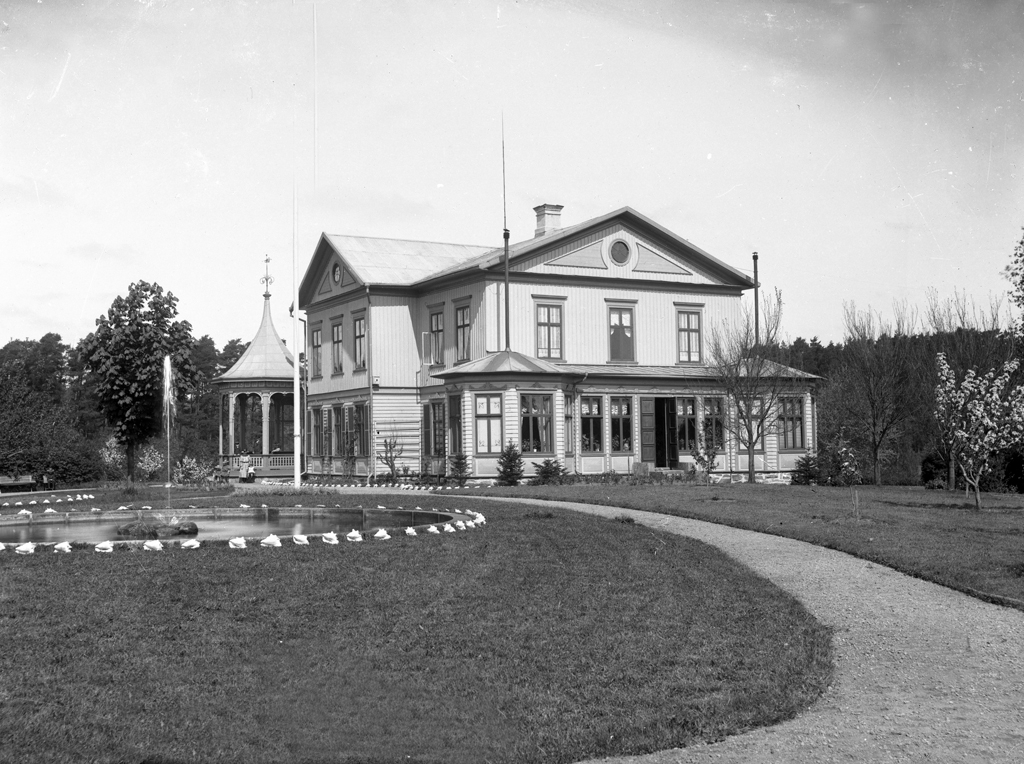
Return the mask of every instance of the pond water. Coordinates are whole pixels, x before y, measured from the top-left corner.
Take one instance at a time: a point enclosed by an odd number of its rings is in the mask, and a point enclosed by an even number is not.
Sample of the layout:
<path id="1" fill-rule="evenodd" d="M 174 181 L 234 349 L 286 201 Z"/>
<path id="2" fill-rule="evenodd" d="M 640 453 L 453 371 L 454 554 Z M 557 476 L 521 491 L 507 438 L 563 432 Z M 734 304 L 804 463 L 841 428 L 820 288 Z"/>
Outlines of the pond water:
<path id="1" fill-rule="evenodd" d="M 209 515 L 192 515 L 185 513 L 176 515 L 178 522 L 194 521 L 199 529 L 198 540 L 223 540 L 238 536 L 262 538 L 271 533 L 281 536 L 291 536 L 297 534 L 317 534 L 333 531 L 343 535 L 354 529 L 364 531 L 374 531 L 380 528 L 400 528 L 413 525 L 448 521 L 449 515 L 424 512 L 347 509 L 335 509 L 328 513 L 288 514 L 271 512 L 269 517 L 263 512 L 253 515 L 232 515 L 215 518 Z M 117 535 L 117 527 L 137 519 L 136 515 L 123 514 L 116 517 L 101 518 L 68 522 L 49 520 L 13 525 L 0 525 L 0 543 L 20 544 L 29 541 L 40 543 L 53 543 L 67 541 L 90 543 L 124 540 Z M 160 515 L 162 522 L 170 522 L 172 518 L 167 512 Z M 185 540 L 188 536 L 178 536 L 170 540 Z"/>

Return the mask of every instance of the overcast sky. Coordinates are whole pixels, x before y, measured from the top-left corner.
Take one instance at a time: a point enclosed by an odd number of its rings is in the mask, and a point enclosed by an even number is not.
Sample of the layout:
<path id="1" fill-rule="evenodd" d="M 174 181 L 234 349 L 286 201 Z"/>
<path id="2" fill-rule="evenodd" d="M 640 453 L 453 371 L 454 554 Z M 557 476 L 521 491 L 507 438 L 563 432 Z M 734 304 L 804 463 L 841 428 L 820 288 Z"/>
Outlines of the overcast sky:
<path id="1" fill-rule="evenodd" d="M 230 338 L 252 339 L 262 312 L 264 257 L 270 255 L 277 330 L 290 340 L 293 177 L 297 188 L 299 269 L 305 271 L 320 231 L 500 246 L 502 223 L 501 120 L 504 113 L 509 225 L 513 242 L 533 236 L 533 205 L 561 203 L 566 226 L 629 205 L 727 263 L 748 272 L 756 249 L 764 286 L 783 290 L 785 334 L 841 341 L 843 301 L 888 312 L 895 298 L 923 306 L 929 286 L 948 296 L 959 287 L 982 302 L 1007 291 L 1001 274 L 1021 233 L 1024 4 L 1017 2 L 769 2 L 765 0 L 504 0 L 281 2 L 207 0 L 0 0 L 0 343 L 53 331 L 75 344 L 134 280 L 155 281 L 178 296 L 180 315 L 221 346 Z"/>

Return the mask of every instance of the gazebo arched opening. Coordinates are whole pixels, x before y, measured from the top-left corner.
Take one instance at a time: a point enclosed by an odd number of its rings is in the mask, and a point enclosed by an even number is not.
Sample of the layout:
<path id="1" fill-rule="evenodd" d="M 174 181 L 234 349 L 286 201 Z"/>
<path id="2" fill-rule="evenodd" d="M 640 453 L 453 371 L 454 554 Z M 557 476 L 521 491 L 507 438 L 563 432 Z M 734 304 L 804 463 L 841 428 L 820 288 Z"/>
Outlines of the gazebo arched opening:
<path id="1" fill-rule="evenodd" d="M 263 418 L 262 395 L 254 393 L 243 393 L 235 396 L 234 403 L 234 424 L 233 453 L 238 454 L 245 452 L 251 454 L 261 454 L 265 453 L 263 446 Z"/>
<path id="2" fill-rule="evenodd" d="M 293 413 L 294 397 L 292 393 L 276 393 L 271 396 L 269 416 L 269 437 L 269 454 L 288 453 L 294 453 L 294 426 Z"/>

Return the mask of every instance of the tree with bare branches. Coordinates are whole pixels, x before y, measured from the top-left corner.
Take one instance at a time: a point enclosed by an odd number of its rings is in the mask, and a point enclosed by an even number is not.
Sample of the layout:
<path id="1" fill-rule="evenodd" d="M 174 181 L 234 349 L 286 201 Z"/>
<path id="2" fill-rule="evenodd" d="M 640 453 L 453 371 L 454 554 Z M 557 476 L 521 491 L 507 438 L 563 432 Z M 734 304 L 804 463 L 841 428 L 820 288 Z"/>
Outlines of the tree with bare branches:
<path id="1" fill-rule="evenodd" d="M 793 376 L 806 376 L 782 365 L 768 357 L 779 343 L 783 302 L 781 293 L 777 288 L 773 294 L 764 296 L 760 313 L 760 336 L 756 336 L 753 317 L 748 309 L 744 309 L 739 321 L 712 330 L 708 346 L 709 368 L 728 399 L 730 412 L 726 419 L 726 427 L 747 455 L 747 477 L 749 482 L 755 482 L 755 451 L 764 444 L 764 437 L 776 427 L 780 397 L 792 388 Z"/>
<path id="2" fill-rule="evenodd" d="M 931 372 L 924 370 L 919 350 L 912 337 L 917 325 L 917 314 L 904 303 L 895 303 L 891 322 L 869 307 L 861 312 L 853 302 L 844 304 L 845 344 L 842 361 L 823 395 L 823 403 L 833 408 L 832 415 L 844 424 L 846 434 L 863 449 L 868 451 L 872 464 L 874 484 L 881 485 L 881 466 L 889 456 L 893 444 L 927 401 L 922 401 L 919 393 L 922 374 Z"/>

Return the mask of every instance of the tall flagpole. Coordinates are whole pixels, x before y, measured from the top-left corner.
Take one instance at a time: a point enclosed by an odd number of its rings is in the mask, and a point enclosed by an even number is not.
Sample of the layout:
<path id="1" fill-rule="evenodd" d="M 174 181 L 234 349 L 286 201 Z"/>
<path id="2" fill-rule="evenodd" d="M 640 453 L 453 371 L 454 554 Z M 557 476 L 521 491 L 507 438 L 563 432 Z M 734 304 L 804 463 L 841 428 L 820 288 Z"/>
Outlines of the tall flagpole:
<path id="1" fill-rule="evenodd" d="M 504 269 L 505 303 L 504 317 L 505 321 L 505 351 L 510 352 L 510 318 L 509 285 L 509 231 L 507 227 L 507 214 L 505 168 L 505 149 L 503 115 L 502 113 L 502 168 L 503 190 L 503 228 L 504 250 Z"/>
<path id="2" fill-rule="evenodd" d="M 293 174 L 293 244 L 292 248 L 293 272 L 293 440 L 294 475 L 294 484 L 297 489 L 301 484 L 302 444 L 301 425 L 303 408 L 304 404 L 301 393 L 300 370 L 300 351 L 302 339 L 300 335 L 299 308 L 298 261 L 297 252 L 297 199 L 296 182 Z"/>

